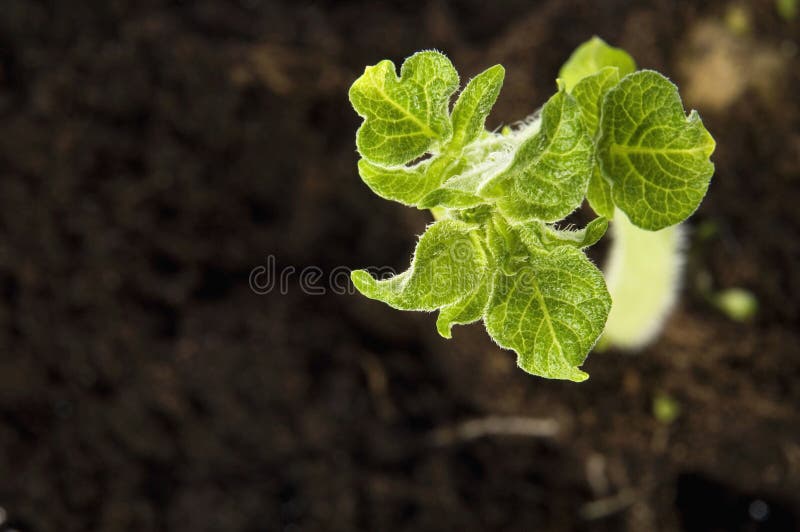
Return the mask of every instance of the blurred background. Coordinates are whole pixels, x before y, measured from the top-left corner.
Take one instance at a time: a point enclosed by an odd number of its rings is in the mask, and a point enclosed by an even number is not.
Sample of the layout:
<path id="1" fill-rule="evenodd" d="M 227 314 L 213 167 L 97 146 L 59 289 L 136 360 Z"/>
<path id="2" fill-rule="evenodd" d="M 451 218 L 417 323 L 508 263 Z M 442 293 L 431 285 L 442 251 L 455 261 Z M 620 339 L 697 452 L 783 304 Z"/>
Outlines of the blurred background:
<path id="1" fill-rule="evenodd" d="M 0 19 L 0 531 L 516 531 L 787 531 L 800 529 L 800 213 L 800 53 L 800 18 L 794 1 L 627 2 L 616 0 L 365 2 L 1 0 Z M 584 367 L 592 377 L 582 384 L 542 380 L 516 369 L 514 354 L 496 348 L 479 325 L 457 328 L 449 342 L 436 335 L 433 315 L 397 311 L 358 295 L 331 292 L 329 276 L 345 267 L 387 266 L 402 270 L 430 215 L 374 197 L 357 175 L 354 133 L 359 124 L 346 92 L 365 67 L 387 57 L 397 64 L 418 49 L 436 48 L 447 53 L 465 80 L 497 62 L 506 66 L 507 78 L 489 128 L 522 119 L 554 92 L 557 69 L 577 45 L 596 34 L 630 52 L 642 67 L 655 68 L 678 82 L 687 108 L 697 108 L 717 141 L 716 176 L 692 226 L 682 299 L 658 343 L 635 356 L 612 351 L 592 354 Z M 251 290 L 249 278 L 274 260 L 275 272 L 295 272 L 272 290 Z M 732 288 L 759 305 L 739 314 L 724 303 Z M 300 272 L 311 265 L 321 278 L 300 280 Z"/>

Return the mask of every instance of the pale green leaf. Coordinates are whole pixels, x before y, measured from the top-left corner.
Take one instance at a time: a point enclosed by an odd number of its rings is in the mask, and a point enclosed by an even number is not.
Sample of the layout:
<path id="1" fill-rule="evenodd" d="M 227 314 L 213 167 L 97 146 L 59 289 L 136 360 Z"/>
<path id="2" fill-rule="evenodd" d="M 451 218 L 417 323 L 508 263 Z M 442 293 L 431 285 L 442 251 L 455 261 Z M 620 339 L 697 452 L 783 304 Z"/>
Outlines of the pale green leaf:
<path id="1" fill-rule="evenodd" d="M 602 332 L 611 304 L 602 274 L 577 248 L 564 246 L 549 252 L 532 252 L 529 262 L 511 277 L 500 272 L 496 274 L 491 296 L 485 318 L 486 329 L 499 346 L 517 351 L 519 367 L 532 374 L 549 378 L 582 381 L 589 376 L 578 368 Z"/>
<path id="2" fill-rule="evenodd" d="M 365 119 L 357 134 L 357 147 L 360 154 L 374 163 L 382 165 L 400 165 L 410 162 L 449 140 L 452 133 L 452 127 L 448 111 L 449 100 L 458 87 L 459 80 L 457 72 L 449 60 L 443 54 L 433 51 L 425 51 L 414 54 L 403 63 L 399 79 L 393 62 L 386 60 L 366 68 L 365 72 L 352 86 L 349 93 L 350 100 L 357 113 Z"/>
<path id="3" fill-rule="evenodd" d="M 487 201 L 482 195 L 482 190 L 485 185 L 493 180 L 508 167 L 512 155 L 510 151 L 499 151 L 482 155 L 479 163 L 470 165 L 465 161 L 461 172 L 445 181 L 440 189 L 434 191 L 421 200 L 419 208 L 428 208 L 439 205 L 451 208 L 466 208 L 481 204 Z"/>
<path id="4" fill-rule="evenodd" d="M 579 46 L 561 68 L 559 76 L 565 83 L 568 91 L 572 91 L 581 79 L 594 74 L 605 67 L 617 67 L 621 78 L 635 71 L 636 65 L 632 57 L 623 50 L 609 45 L 597 36 Z"/>
<path id="5" fill-rule="evenodd" d="M 442 337 L 450 339 L 452 335 L 451 331 L 453 326 L 458 324 L 465 325 L 479 320 L 483 317 L 489 297 L 489 292 L 488 273 L 474 290 L 465 297 L 441 309 L 436 324 L 437 330 Z"/>
<path id="6" fill-rule="evenodd" d="M 460 209 L 473 207 L 485 203 L 485 199 L 481 197 L 465 191 L 447 188 L 442 188 L 432 192 L 424 197 L 418 206 L 422 209 L 430 209 L 436 207 L 441 207 L 453 209 Z"/>
<path id="7" fill-rule="evenodd" d="M 359 160 L 358 165 L 359 173 L 363 181 L 378 195 L 386 199 L 396 201 L 409 206 L 420 205 L 421 200 L 438 188 L 447 177 L 459 171 L 463 166 L 463 161 L 455 159 L 447 154 L 435 158 L 425 160 L 410 167 L 406 166 L 386 167 L 374 164 L 366 159 Z M 429 206 L 421 207 L 419 208 L 431 208 Z M 435 202 L 432 206 L 439 204 Z"/>
<path id="8" fill-rule="evenodd" d="M 695 211 L 705 194 L 714 171 L 714 166 L 709 159 L 715 147 L 715 142 L 694 110 L 686 117 L 677 87 L 658 72 L 643 70 L 627 76 L 615 87 L 608 92 L 603 102 L 597 151 L 597 157 L 602 173 L 612 184 L 612 194 L 615 204 L 626 213 L 632 222 L 643 229 L 658 230 L 681 222 Z"/>
<path id="9" fill-rule="evenodd" d="M 605 67 L 595 73 L 585 77 L 576 84 L 572 92 L 579 106 L 589 134 L 594 140 L 597 135 L 602 101 L 606 93 L 619 82 L 619 67 Z M 611 194 L 611 186 L 601 175 L 597 162 L 593 156 L 593 167 L 587 191 L 587 200 L 598 215 L 611 218 L 614 212 L 614 206 Z"/>
<path id="10" fill-rule="evenodd" d="M 477 206 L 463 209 L 452 209 L 447 211 L 452 218 L 465 222 L 478 225 L 485 228 L 485 226 L 493 215 L 494 213 L 494 208 L 489 204 L 482 204 Z"/>
<path id="11" fill-rule="evenodd" d="M 508 275 L 513 275 L 516 271 L 520 264 L 528 261 L 529 250 L 517 229 L 503 217 L 498 212 L 486 224 L 486 243 L 490 253 L 493 268 L 504 272 Z"/>
<path id="12" fill-rule="evenodd" d="M 471 80 L 460 95 L 453 109 L 452 115 L 453 135 L 448 149 L 459 150 L 477 138 L 484 130 L 485 120 L 495 103 L 503 83 L 505 71 L 501 65 L 494 65 Z"/>
<path id="13" fill-rule="evenodd" d="M 530 247 L 550 249 L 566 245 L 581 249 L 594 245 L 605 235 L 609 224 L 607 218 L 599 217 L 591 221 L 583 229 L 557 229 L 549 225 L 539 222 L 530 223 L 523 226 L 518 226 L 518 231 L 524 243 Z"/>
<path id="14" fill-rule="evenodd" d="M 412 167 L 399 166 L 389 168 L 373 164 L 366 159 L 361 159 L 358 163 L 358 170 L 362 179 L 375 194 L 386 199 L 400 202 L 406 205 L 414 205 L 423 197 L 438 186 L 438 180 L 427 173 L 431 161 L 424 161 Z"/>
<path id="15" fill-rule="evenodd" d="M 607 92 L 617 84 L 620 80 L 619 69 L 615 67 L 605 67 L 597 72 L 584 78 L 578 82 L 572 90 L 572 94 L 577 102 L 586 125 L 589 136 L 595 138 L 599 124 L 600 110 L 603 98 Z"/>
<path id="16" fill-rule="evenodd" d="M 611 185 L 603 176 L 598 165 L 595 160 L 595 163 L 588 187 L 586 197 L 592 209 L 600 216 L 612 219 L 614 215 L 615 209 L 612 196 Z"/>
<path id="17" fill-rule="evenodd" d="M 474 290 L 482 280 L 487 266 L 487 258 L 479 241 L 475 225 L 452 219 L 437 221 L 428 228 L 418 243 L 409 269 L 388 279 L 376 280 L 365 269 L 351 272 L 351 278 L 356 288 L 366 297 L 383 301 L 393 307 L 403 310 L 432 310 L 455 303 Z"/>
<path id="18" fill-rule="evenodd" d="M 535 135 L 523 142 L 514 155 L 513 161 L 507 170 L 487 191 L 490 195 L 497 196 L 497 205 L 505 215 L 514 220 L 538 220 L 550 222 L 560 220 L 579 206 L 585 195 L 591 170 L 592 146 L 575 99 L 564 91 L 560 91 L 545 104 L 542 110 L 540 129 Z"/>

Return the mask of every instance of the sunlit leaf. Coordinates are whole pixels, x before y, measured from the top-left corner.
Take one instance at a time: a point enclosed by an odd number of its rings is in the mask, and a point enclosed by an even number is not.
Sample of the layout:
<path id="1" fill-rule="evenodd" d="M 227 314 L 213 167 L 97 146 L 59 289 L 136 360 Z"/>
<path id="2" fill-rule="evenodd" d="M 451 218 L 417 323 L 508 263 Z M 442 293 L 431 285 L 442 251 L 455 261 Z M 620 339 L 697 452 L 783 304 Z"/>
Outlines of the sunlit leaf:
<path id="1" fill-rule="evenodd" d="M 425 51 L 414 54 L 403 63 L 399 79 L 393 62 L 386 60 L 366 68 L 365 72 L 352 86 L 349 93 L 350 100 L 355 110 L 366 119 L 358 131 L 356 144 L 361 155 L 374 163 L 386 165 L 401 165 L 409 162 L 449 139 L 452 133 L 452 126 L 448 112 L 449 99 L 458 87 L 459 80 L 457 72 L 449 60 L 443 54 L 433 51 Z"/>
<path id="2" fill-rule="evenodd" d="M 602 107 L 597 156 L 603 176 L 612 183 L 612 196 L 615 204 L 624 211 L 636 226 L 650 230 L 656 230 L 679 223 L 695 211 L 704 197 L 715 168 L 709 159 L 715 147 L 715 142 L 694 110 L 686 117 L 677 87 L 659 73 L 652 71 L 641 71 L 628 76 L 606 94 Z"/>

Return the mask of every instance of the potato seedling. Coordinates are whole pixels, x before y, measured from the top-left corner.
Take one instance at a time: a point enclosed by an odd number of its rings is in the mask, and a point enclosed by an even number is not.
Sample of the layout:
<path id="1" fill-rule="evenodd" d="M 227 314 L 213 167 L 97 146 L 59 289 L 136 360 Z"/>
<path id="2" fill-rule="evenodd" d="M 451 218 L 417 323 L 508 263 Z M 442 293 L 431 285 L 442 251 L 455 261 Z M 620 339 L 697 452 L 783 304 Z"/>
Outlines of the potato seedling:
<path id="1" fill-rule="evenodd" d="M 436 51 L 417 52 L 403 63 L 398 77 L 394 63 L 385 60 L 367 68 L 348 93 L 354 109 L 364 120 L 356 135 L 360 177 L 378 196 L 421 209 L 431 209 L 436 219 L 419 239 L 409 269 L 387 279 L 375 279 L 365 270 L 352 271 L 351 280 L 361 293 L 400 310 L 439 311 L 436 328 L 443 337 L 450 338 L 452 326 L 482 320 L 495 343 L 518 353 L 518 365 L 529 373 L 549 378 L 582 381 L 589 376 L 579 368 L 606 326 L 613 303 L 604 276 L 582 251 L 603 237 L 611 220 L 619 226 L 611 253 L 615 288 L 623 287 L 625 278 L 638 279 L 657 289 L 618 288 L 627 300 L 618 302 L 627 315 L 616 316 L 606 335 L 611 343 L 638 346 L 659 327 L 645 323 L 661 320 L 674 290 L 674 265 L 651 265 L 654 275 L 647 279 L 648 261 L 673 259 L 681 237 L 675 227 L 694 212 L 705 195 L 715 166 L 708 160 L 716 145 L 695 111 L 685 113 L 676 85 L 653 70 L 638 70 L 629 54 L 595 38 L 579 47 L 561 69 L 555 94 L 530 119 L 498 131 L 485 130 L 485 121 L 498 96 L 505 75 L 502 65 L 493 66 L 470 80 L 451 107 L 451 100 L 459 87 L 459 76 L 448 58 Z M 579 230 L 565 228 L 560 223 L 586 199 L 598 217 Z M 642 311 L 636 297 L 666 300 L 646 302 Z"/>

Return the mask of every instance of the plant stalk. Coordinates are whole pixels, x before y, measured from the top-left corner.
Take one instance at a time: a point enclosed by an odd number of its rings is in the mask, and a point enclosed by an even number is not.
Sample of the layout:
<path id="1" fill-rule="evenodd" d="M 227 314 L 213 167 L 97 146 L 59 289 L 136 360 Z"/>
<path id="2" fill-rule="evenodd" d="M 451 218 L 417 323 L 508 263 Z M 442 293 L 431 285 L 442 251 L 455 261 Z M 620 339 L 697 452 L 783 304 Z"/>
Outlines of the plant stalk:
<path id="1" fill-rule="evenodd" d="M 612 243 L 604 272 L 613 303 L 600 344 L 601 348 L 611 346 L 625 350 L 637 350 L 643 348 L 658 335 L 675 303 L 680 288 L 684 259 L 685 228 L 680 224 L 657 231 L 647 231 L 634 226 L 620 209 L 616 209 L 612 224 Z"/>

